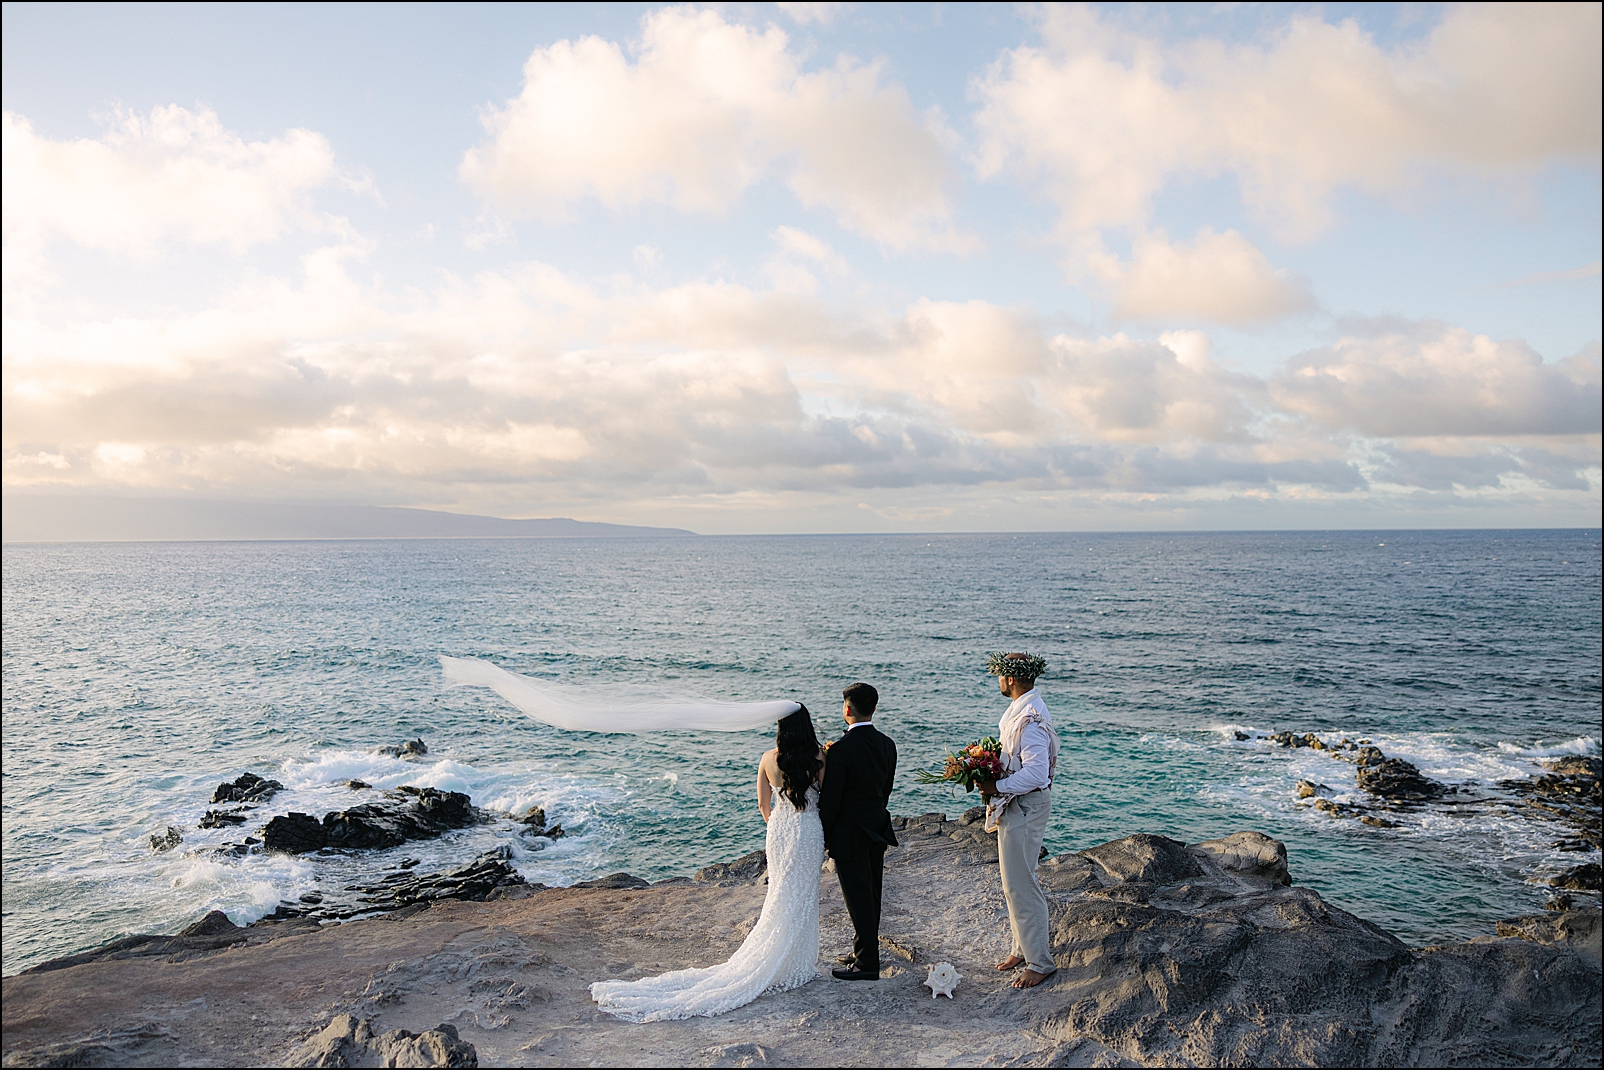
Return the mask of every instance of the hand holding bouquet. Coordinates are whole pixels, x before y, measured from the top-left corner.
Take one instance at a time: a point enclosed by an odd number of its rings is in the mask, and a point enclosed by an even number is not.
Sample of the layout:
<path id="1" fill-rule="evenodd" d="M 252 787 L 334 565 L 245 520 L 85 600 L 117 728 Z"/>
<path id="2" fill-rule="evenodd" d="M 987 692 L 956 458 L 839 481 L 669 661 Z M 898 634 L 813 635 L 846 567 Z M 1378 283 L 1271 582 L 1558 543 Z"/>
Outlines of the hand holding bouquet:
<path id="1" fill-rule="evenodd" d="M 995 737 L 985 737 L 948 754 L 943 768 L 939 773 L 922 769 L 915 774 L 918 783 L 953 783 L 963 785 L 967 791 L 973 791 L 980 781 L 996 779 L 1004 775 L 1005 770 L 1001 757 L 1001 744 Z"/>

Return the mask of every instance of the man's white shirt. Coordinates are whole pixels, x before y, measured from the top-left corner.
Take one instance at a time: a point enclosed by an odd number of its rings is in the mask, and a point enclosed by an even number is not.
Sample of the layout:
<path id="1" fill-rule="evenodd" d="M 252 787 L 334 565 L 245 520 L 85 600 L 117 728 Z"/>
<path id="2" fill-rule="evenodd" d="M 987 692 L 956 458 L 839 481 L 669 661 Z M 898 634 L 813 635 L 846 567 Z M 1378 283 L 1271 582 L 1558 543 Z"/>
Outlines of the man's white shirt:
<path id="1" fill-rule="evenodd" d="M 1021 764 L 1018 770 L 996 781 L 998 794 L 1015 796 L 1051 786 L 1051 740 L 1047 728 L 1041 722 L 1032 722 L 1025 725 L 1021 734 L 1019 760 Z M 1050 716 L 1044 701 L 1034 688 L 1013 701 L 999 721 L 999 740 L 1003 737 L 1006 725 L 1027 706 L 1034 707 L 1043 719 L 1050 722 Z"/>

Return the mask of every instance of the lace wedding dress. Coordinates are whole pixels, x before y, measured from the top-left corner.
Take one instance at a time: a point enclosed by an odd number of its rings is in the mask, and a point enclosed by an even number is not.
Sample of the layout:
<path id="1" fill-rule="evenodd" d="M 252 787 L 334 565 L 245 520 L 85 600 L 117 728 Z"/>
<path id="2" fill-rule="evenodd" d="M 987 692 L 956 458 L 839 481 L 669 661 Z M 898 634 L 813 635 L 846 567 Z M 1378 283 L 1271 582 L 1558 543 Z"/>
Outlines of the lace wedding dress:
<path id="1" fill-rule="evenodd" d="M 603 1011 L 636 1023 L 717 1015 L 744 1005 L 766 992 L 793 989 L 815 979 L 819 949 L 819 887 L 825 847 L 818 809 L 818 787 L 808 788 L 806 809 L 799 812 L 788 798 L 776 790 L 766 837 L 768 888 L 760 919 L 733 957 L 717 966 L 681 970 L 635 981 L 606 980 L 590 985 L 591 994 Z"/>

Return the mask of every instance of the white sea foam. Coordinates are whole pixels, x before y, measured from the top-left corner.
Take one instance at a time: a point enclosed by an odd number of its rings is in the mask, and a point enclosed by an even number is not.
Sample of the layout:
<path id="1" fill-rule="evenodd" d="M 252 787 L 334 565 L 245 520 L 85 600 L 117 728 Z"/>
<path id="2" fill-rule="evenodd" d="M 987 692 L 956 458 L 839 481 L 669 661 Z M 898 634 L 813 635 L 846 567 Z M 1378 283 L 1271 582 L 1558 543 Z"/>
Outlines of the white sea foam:
<path id="1" fill-rule="evenodd" d="M 1601 738 L 1581 736 L 1560 744 L 1548 745 L 1540 741 L 1527 748 L 1514 743 L 1502 741 L 1497 744 L 1498 748 L 1507 753 L 1529 758 L 1572 756 L 1599 756 L 1601 748 Z"/>
<path id="2" fill-rule="evenodd" d="M 1320 793 L 1337 802 L 1373 810 L 1377 801 L 1357 788 L 1355 766 L 1312 748 L 1282 748 L 1254 739 L 1278 759 L 1233 780 L 1201 787 L 1200 796 L 1280 822 L 1289 822 L 1327 837 L 1364 840 L 1374 836 L 1430 841 L 1433 851 L 1447 849 L 1463 859 L 1463 865 L 1498 868 L 1544 887 L 1544 878 L 1584 861 L 1597 860 L 1600 852 L 1566 852 L 1554 845 L 1559 831 L 1552 822 L 1534 818 L 1513 798 L 1500 802 L 1499 780 L 1523 778 L 1545 771 L 1533 759 L 1551 754 L 1597 753 L 1598 741 L 1584 736 L 1557 746 L 1484 745 L 1459 739 L 1450 733 L 1366 733 L 1318 732 L 1327 742 L 1365 737 L 1389 756 L 1411 761 L 1427 776 L 1453 786 L 1468 787 L 1467 805 L 1457 805 L 1460 797 L 1450 796 L 1436 804 L 1384 812 L 1398 827 L 1385 829 L 1370 828 L 1350 818 L 1332 816 L 1297 797 L 1296 782 L 1306 780 L 1327 789 Z M 1226 746 L 1216 738 L 1214 748 Z"/>

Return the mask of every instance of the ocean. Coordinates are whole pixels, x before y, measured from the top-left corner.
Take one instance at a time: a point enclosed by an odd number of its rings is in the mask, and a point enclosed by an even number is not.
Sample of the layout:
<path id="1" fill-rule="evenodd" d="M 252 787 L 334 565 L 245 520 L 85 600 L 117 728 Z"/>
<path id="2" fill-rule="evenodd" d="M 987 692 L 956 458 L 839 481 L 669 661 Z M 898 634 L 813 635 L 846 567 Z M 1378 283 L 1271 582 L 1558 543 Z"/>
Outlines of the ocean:
<path id="1" fill-rule="evenodd" d="M 424 873 L 505 844 L 526 879 L 560 885 L 621 870 L 658 880 L 760 848 L 764 833 L 752 786 L 768 731 L 630 736 L 565 732 L 531 721 L 486 689 L 443 686 L 440 656 L 479 657 L 514 671 L 597 690 L 635 684 L 745 699 L 793 698 L 808 704 L 822 735 L 839 733 L 840 688 L 861 678 L 881 690 L 880 724 L 901 753 L 892 812 L 959 814 L 979 800 L 913 779 L 950 747 L 993 732 L 1005 702 L 983 670 L 987 650 L 1030 649 L 1050 662 L 1041 684 L 1064 743 L 1047 846 L 1056 853 L 1143 831 L 1193 842 L 1251 828 L 1285 841 L 1295 882 L 1419 945 L 1491 934 L 1497 919 L 1542 908 L 1545 877 L 1600 855 L 1558 850 L 1564 831 L 1534 817 L 1497 781 L 1537 773 L 1541 756 L 1601 753 L 1601 538 L 1599 530 L 1514 531 L 733 537 L 6 545 L 3 560 L 3 970 L 6 974 L 134 932 L 173 932 L 215 907 L 239 923 L 407 857 Z M 255 829 L 198 830 L 215 786 L 248 770 L 287 786 L 258 813 L 325 812 L 358 802 L 345 781 L 464 790 L 478 806 L 507 811 L 538 803 L 569 835 L 534 845 L 503 820 L 367 857 L 219 856 L 214 849 Z M 1282 730 L 1369 741 L 1461 791 L 1450 802 L 1393 815 L 1399 828 L 1375 828 L 1299 805 L 1293 786 L 1309 778 L 1356 802 L 1353 765 L 1249 737 Z M 422 736 L 429 754 L 407 761 L 376 750 Z M 172 825 L 185 842 L 158 854 L 148 839 Z"/>

